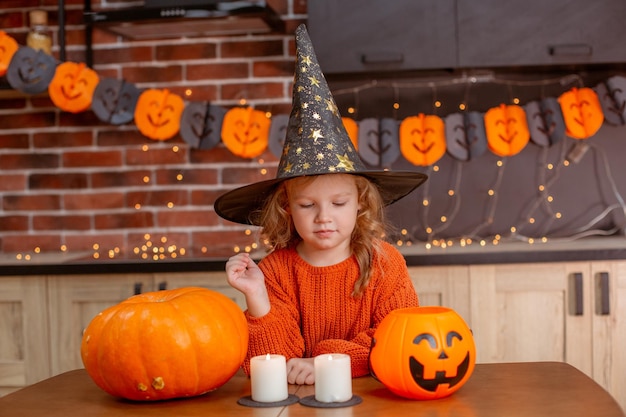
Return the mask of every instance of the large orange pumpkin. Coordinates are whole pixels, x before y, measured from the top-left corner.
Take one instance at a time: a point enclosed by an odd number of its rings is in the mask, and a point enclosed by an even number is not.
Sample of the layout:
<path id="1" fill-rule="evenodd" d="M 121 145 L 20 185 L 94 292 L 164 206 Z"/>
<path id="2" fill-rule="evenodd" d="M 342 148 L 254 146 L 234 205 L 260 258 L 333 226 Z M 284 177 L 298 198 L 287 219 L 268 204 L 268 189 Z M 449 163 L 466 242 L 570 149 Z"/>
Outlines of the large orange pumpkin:
<path id="1" fill-rule="evenodd" d="M 370 366 L 375 376 L 392 392 L 403 397 L 420 400 L 426 400 L 446 397 L 457 391 L 470 377 L 475 367 L 476 351 L 473 336 L 465 321 L 453 310 L 445 307 L 411 307 L 392 311 L 383 320 L 374 333 L 370 359 Z"/>
<path id="2" fill-rule="evenodd" d="M 225 383 L 237 372 L 245 357 L 248 345 L 248 330 L 245 316 L 237 304 L 223 294 L 204 288 L 187 287 L 139 294 L 101 312 L 90 323 L 83 334 L 81 354 L 85 369 L 96 384 L 111 395 L 137 401 L 149 401 L 196 396 L 216 389 Z"/>

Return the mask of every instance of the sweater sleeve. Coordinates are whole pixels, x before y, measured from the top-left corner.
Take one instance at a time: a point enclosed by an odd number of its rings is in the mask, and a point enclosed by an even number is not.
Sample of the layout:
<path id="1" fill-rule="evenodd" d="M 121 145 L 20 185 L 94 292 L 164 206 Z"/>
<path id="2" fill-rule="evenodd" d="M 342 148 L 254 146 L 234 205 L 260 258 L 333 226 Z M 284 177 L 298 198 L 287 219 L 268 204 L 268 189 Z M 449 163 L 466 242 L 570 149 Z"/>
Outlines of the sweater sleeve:
<path id="1" fill-rule="evenodd" d="M 287 267 L 284 263 L 289 261 L 276 256 L 268 255 L 259 265 L 264 273 L 271 306 L 269 313 L 262 317 L 253 317 L 246 311 L 245 315 L 247 319 L 250 338 L 247 356 L 243 364 L 243 370 L 248 376 L 250 371 L 250 359 L 255 356 L 264 355 L 268 353 L 284 355 L 287 360 L 296 357 L 302 357 L 304 350 L 304 340 L 300 330 L 300 314 L 292 284 L 284 281 L 289 279 L 289 274 L 284 273 Z"/>
<path id="2" fill-rule="evenodd" d="M 351 355 L 352 376 L 357 377 L 366 375 L 370 373 L 369 364 L 369 354 L 374 333 L 379 324 L 389 312 L 398 308 L 415 307 L 419 305 L 418 298 L 410 278 L 404 257 L 391 245 L 384 243 L 382 253 L 373 266 L 374 272 L 366 293 L 362 297 L 371 297 L 371 315 L 370 319 L 371 327 L 360 332 L 351 340 L 329 339 L 322 341 L 315 346 L 313 354 L 317 355 L 327 353 L 345 353 Z"/>

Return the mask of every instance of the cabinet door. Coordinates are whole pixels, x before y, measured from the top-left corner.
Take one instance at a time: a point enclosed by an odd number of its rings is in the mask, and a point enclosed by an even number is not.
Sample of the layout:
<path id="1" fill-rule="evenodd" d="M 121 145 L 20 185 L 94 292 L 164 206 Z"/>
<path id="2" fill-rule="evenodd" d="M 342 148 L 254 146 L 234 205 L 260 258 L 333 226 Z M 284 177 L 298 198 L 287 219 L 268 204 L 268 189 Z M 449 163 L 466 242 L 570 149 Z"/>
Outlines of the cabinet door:
<path id="1" fill-rule="evenodd" d="M 591 265 L 592 296 L 589 311 L 592 316 L 593 328 L 592 338 L 593 342 L 593 378 L 616 398 L 624 410 L 626 410 L 626 387 L 624 383 L 626 375 L 626 261 L 593 261 Z"/>
<path id="2" fill-rule="evenodd" d="M 477 347 L 477 362 L 560 361 L 569 363 L 591 376 L 592 372 L 591 354 L 592 350 L 591 332 L 592 328 L 591 316 L 585 312 L 590 300 L 589 264 L 585 262 L 574 263 L 470 265 L 471 311 L 472 327 Z"/>
<path id="3" fill-rule="evenodd" d="M 453 68 L 456 64 L 456 47 L 455 0 L 424 0 L 420 1 L 408 0 L 348 0 L 334 1 L 310 0 L 308 4 L 308 30 L 322 71 L 327 74 L 336 73 L 394 71 L 433 68 Z"/>
<path id="4" fill-rule="evenodd" d="M 623 41 L 626 37 L 626 2 L 619 0 L 590 1 L 584 0 L 515 0 L 509 1 L 491 0 L 457 1 L 459 67 L 494 67 L 501 66 L 606 63 L 623 62 L 626 58 L 626 50 L 623 46 Z"/>
<path id="5" fill-rule="evenodd" d="M 0 277 L 0 396 L 22 387 L 39 381 L 51 376 L 50 364 L 47 353 L 49 348 L 48 342 L 46 281 L 45 277 L 32 276 L 28 277 L 9 277 Z"/>
<path id="6" fill-rule="evenodd" d="M 120 302 L 133 295 L 138 291 L 152 289 L 152 274 L 105 274 L 85 276 L 78 275 L 49 277 L 50 355 L 53 375 L 74 369 L 83 367 L 80 352 L 83 331 L 94 317 L 104 309 Z"/>
<path id="7" fill-rule="evenodd" d="M 418 295 L 421 306 L 444 306 L 454 309 L 467 323 L 471 328 L 470 312 L 469 270 L 467 266 L 428 266 L 426 267 L 409 267 L 409 273 L 412 281 Z"/>
<path id="8" fill-rule="evenodd" d="M 244 295 L 229 285 L 224 271 L 212 271 L 210 272 L 183 272 L 161 273 L 154 275 L 156 287 L 162 289 L 171 289 L 192 286 L 207 288 L 221 293 L 227 296 L 240 306 L 243 311 L 247 308 Z"/>

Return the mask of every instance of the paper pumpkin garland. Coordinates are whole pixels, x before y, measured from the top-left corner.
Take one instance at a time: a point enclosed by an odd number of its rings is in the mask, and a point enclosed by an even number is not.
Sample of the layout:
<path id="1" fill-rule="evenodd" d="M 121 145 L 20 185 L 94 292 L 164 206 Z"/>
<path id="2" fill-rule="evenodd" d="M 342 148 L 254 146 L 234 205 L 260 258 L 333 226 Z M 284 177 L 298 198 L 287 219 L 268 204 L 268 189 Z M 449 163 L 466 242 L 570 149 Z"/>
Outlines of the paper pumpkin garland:
<path id="1" fill-rule="evenodd" d="M 7 35 L 4 31 L 0 30 L 0 76 L 5 75 L 12 58 L 15 53 L 19 48 L 18 44 L 11 36 Z"/>
<path id="2" fill-rule="evenodd" d="M 560 95 L 559 100 L 565 122 L 567 135 L 575 139 L 586 139 L 594 135 L 603 124 L 604 118 L 601 105 L 597 95 L 593 89 L 589 88 L 573 88 Z"/>
<path id="3" fill-rule="evenodd" d="M 363 161 L 372 166 L 388 167 L 401 155 L 416 166 L 432 166 L 446 153 L 461 161 L 468 161 L 482 155 L 486 149 L 499 156 L 512 156 L 522 151 L 529 141 L 539 146 L 548 147 L 568 136 L 575 139 L 585 139 L 594 135 L 605 121 L 614 125 L 626 125 L 626 77 L 616 75 L 592 88 L 573 88 L 561 94 L 558 98 L 550 97 L 528 103 L 523 106 L 502 104 L 484 113 L 470 112 L 450 114 L 443 120 L 437 116 L 416 115 L 400 120 L 389 118 L 370 118 L 359 121 L 342 117 L 343 126 Z M 4 76 L 12 88 L 27 94 L 39 94 L 48 90 L 52 102 L 62 110 L 77 113 L 91 109 L 100 120 L 117 126 L 134 121 L 139 131 L 146 137 L 157 140 L 168 140 L 178 133 L 192 148 L 211 149 L 221 141 L 233 154 L 245 158 L 257 157 L 268 147 L 273 154 L 280 158 L 289 115 L 268 115 L 262 111 L 227 109 L 220 106 L 193 102 L 185 104 L 182 98 L 166 89 L 139 90 L 134 84 L 110 78 L 99 79 L 98 74 L 81 63 L 66 62 L 58 64 L 52 56 L 27 46 L 21 46 L 10 36 L 0 29 L 0 76 Z"/>
<path id="4" fill-rule="evenodd" d="M 536 144 L 543 147 L 548 147 L 561 141 L 565 136 L 565 126 L 560 106 L 557 99 L 551 97 L 538 101 L 534 101 L 527 103 L 524 107 L 526 113 L 528 126 L 531 140 Z"/>
<path id="5" fill-rule="evenodd" d="M 402 154 L 407 160 L 415 165 L 422 166 L 427 166 L 436 162 L 445 154 L 446 150 L 445 130 L 443 120 L 437 116 L 420 113 L 416 116 L 411 116 L 406 118 L 400 123 L 399 134 L 400 149 Z"/>
<path id="6" fill-rule="evenodd" d="M 6 74 L 7 79 L 12 88 L 28 94 L 39 94 L 46 91 L 55 74 L 57 63 L 54 58 L 40 50 L 36 50 L 32 48 L 22 46 L 13 55 Z"/>
<path id="7" fill-rule="evenodd" d="M 500 106 L 489 109 L 484 116 L 487 141 L 489 149 L 495 154 L 503 157 L 516 155 L 526 146 L 530 138 L 525 112 L 522 107 L 515 105 L 509 105 L 501 104 Z"/>
<path id="8" fill-rule="evenodd" d="M 482 114 L 478 112 L 468 112 L 466 113 L 454 113 L 447 116 L 445 120 L 446 130 L 446 140 L 447 152 L 458 160 L 464 161 L 468 161 L 481 155 L 487 150 L 487 143 L 485 134 L 484 121 Z"/>
<path id="9" fill-rule="evenodd" d="M 391 118 L 368 118 L 363 120 L 359 123 L 358 138 L 358 146 L 357 148 L 362 160 L 372 167 L 379 167 L 381 168 L 390 167 L 392 163 L 396 161 L 400 155 L 400 151 L 398 138 L 399 122 Z"/>
<path id="10" fill-rule="evenodd" d="M 91 109 L 101 121 L 110 123 L 114 125 L 120 125 L 131 122 L 134 117 L 134 113 L 139 96 L 141 92 L 134 84 L 112 78 L 105 78 L 100 80 L 93 94 L 92 104 Z"/>
<path id="11" fill-rule="evenodd" d="M 73 113 L 77 113 L 85 111 L 90 108 L 94 92 L 99 82 L 99 78 L 96 72 L 88 67 L 83 63 L 65 62 L 57 66 L 54 76 L 49 85 L 48 90 L 49 96 L 55 105 L 62 110 Z"/>
<path id="12" fill-rule="evenodd" d="M 267 116 L 265 112 L 248 107 L 236 107 L 227 111 L 224 117 L 222 127 L 222 141 L 227 148 L 234 154 L 243 158 L 252 158 L 262 154 L 267 147 L 270 125 L 271 121 Z"/>
<path id="13" fill-rule="evenodd" d="M 152 139 L 159 140 L 164 140 L 169 139 L 178 133 L 180 128 L 180 119 L 185 106 L 183 99 L 179 96 L 166 89 L 149 89 L 141 93 L 137 102 L 134 114 L 135 123 L 142 134 Z"/>
<path id="14" fill-rule="evenodd" d="M 184 110 L 181 118 L 180 135 L 188 144 L 194 148 L 206 150 L 211 149 L 219 143 L 221 139 L 222 122 L 226 111 L 222 107 L 202 102 L 194 102 L 187 105 Z"/>

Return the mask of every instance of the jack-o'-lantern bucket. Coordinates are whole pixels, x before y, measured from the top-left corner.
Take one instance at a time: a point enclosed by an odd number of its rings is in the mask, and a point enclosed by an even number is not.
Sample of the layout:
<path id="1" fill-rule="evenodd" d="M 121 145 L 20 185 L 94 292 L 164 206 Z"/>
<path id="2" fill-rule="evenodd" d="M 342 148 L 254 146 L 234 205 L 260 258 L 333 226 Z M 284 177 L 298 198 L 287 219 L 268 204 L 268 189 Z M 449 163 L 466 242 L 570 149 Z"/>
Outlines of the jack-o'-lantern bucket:
<path id="1" fill-rule="evenodd" d="M 454 393 L 468 381 L 474 369 L 476 357 L 476 350 L 472 332 L 460 315 L 450 308 L 433 306 L 397 309 L 387 315 L 376 330 L 374 334 L 370 356 L 370 367 L 375 377 L 394 393 L 405 398 L 420 400 L 436 399 L 446 397 Z"/>

